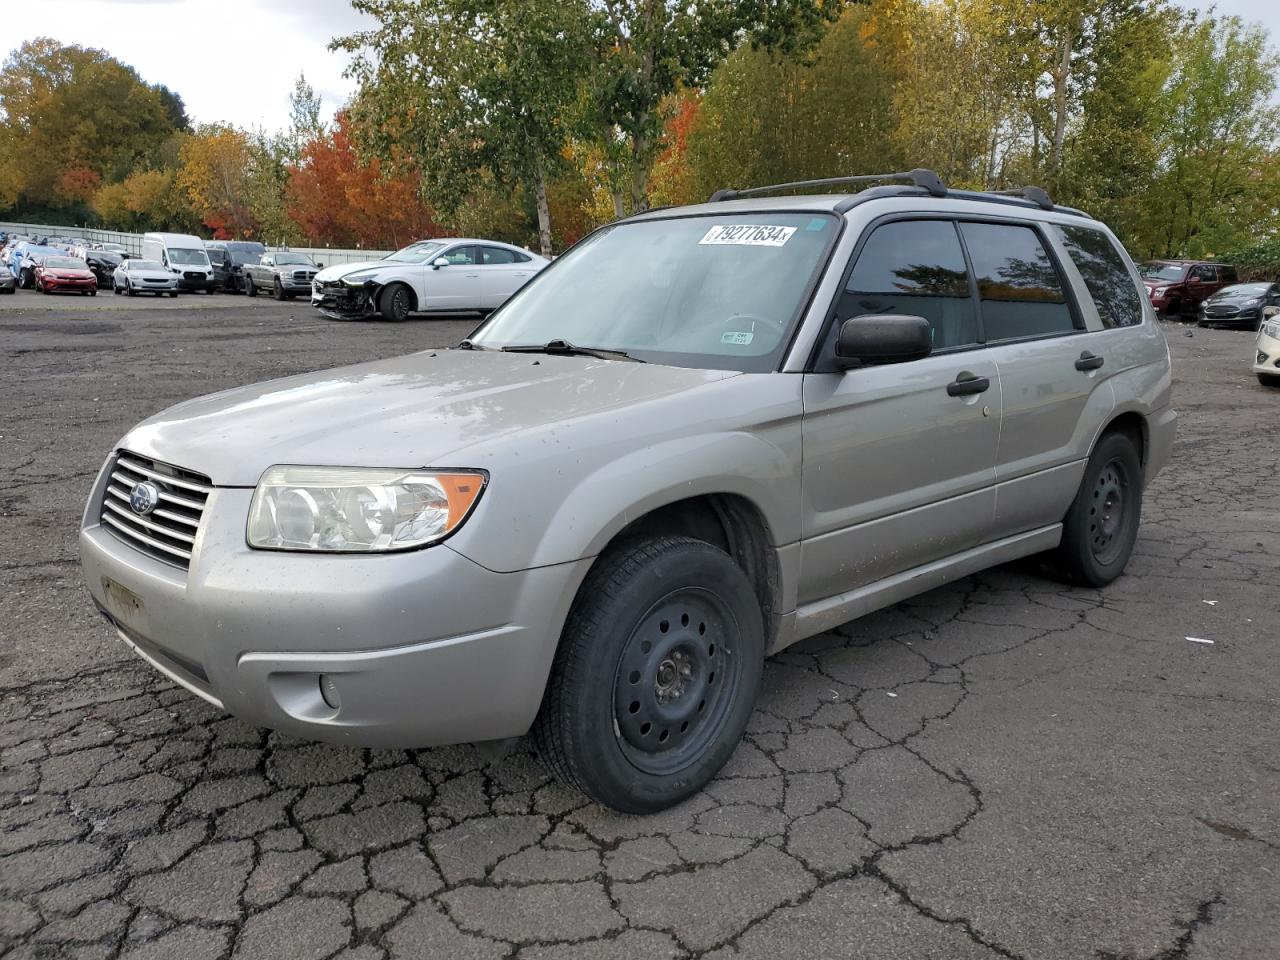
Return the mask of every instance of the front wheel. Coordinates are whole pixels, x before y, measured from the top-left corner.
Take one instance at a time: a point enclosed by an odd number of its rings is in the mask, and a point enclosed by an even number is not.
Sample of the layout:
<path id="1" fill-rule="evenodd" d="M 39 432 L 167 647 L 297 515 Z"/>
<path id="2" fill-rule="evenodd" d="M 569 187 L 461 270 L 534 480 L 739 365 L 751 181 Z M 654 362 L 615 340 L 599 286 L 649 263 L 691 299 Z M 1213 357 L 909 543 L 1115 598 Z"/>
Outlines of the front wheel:
<path id="1" fill-rule="evenodd" d="M 273 296 L 275 300 L 280 301 L 285 300 L 285 292 L 278 277 L 273 280 Z"/>
<path id="2" fill-rule="evenodd" d="M 1112 432 L 1103 435 L 1088 460 L 1081 486 L 1064 520 L 1062 541 L 1047 559 L 1057 576 L 1069 583 L 1081 586 L 1100 587 L 1107 585 L 1122 574 L 1133 550 L 1139 527 L 1144 483 L 1140 457 L 1132 439 L 1124 433 Z"/>
<path id="3" fill-rule="evenodd" d="M 582 587 L 565 626 L 533 735 L 539 753 L 561 779 L 598 802 L 629 814 L 662 810 L 696 793 L 712 779 L 736 749 L 751 715 L 762 676 L 765 643 L 763 614 L 749 579 L 727 554 L 706 542 L 684 537 L 664 537 L 621 544 L 602 556 Z"/>
<path id="4" fill-rule="evenodd" d="M 408 317 L 411 307 L 409 290 L 403 284 L 395 283 L 383 290 L 379 300 L 379 312 L 384 320 L 395 322 L 402 322 Z"/>
<path id="5" fill-rule="evenodd" d="M 245 277 L 245 292 L 248 297 L 257 297 L 257 289 L 252 278 L 247 276 Z"/>
<path id="6" fill-rule="evenodd" d="M 1261 385 L 1274 388 L 1280 388 L 1280 375 L 1275 375 L 1263 373 L 1257 373 L 1257 379 Z"/>

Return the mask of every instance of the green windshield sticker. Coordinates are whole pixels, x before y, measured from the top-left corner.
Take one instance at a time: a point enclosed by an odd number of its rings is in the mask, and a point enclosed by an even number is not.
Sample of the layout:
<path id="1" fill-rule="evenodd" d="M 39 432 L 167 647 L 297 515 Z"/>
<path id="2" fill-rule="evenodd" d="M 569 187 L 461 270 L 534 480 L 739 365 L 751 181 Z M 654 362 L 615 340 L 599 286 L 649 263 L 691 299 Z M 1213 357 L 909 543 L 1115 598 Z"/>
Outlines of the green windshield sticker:
<path id="1" fill-rule="evenodd" d="M 810 220 L 806 226 L 806 230 L 814 232 L 823 230 L 826 226 L 829 218 L 823 217 L 817 217 Z"/>

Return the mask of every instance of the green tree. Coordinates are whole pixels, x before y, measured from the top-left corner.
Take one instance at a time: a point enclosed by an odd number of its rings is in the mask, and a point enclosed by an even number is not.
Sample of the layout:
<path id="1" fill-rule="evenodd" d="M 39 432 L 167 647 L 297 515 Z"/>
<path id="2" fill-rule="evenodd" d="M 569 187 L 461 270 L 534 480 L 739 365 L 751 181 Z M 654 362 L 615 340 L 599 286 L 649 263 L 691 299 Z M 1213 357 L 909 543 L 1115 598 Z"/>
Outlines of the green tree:
<path id="1" fill-rule="evenodd" d="M 517 5 L 496 0 L 354 0 L 354 6 L 379 20 L 378 28 L 334 41 L 336 47 L 356 53 L 352 69 L 362 86 L 354 111 L 368 143 L 383 158 L 394 163 L 399 149 L 422 170 L 427 200 L 447 215 L 455 214 L 475 191 L 477 170 L 487 170 L 507 191 L 520 182 L 532 184 L 536 199 L 539 239 L 543 254 L 551 253 L 551 227 L 546 185 L 561 161 L 568 134 L 567 116 L 583 70 L 584 30 L 587 21 L 585 0 L 527 0 Z"/>
<path id="2" fill-rule="evenodd" d="M 1142 240 L 1150 252 L 1199 256 L 1275 234 L 1275 210 L 1280 201 L 1280 181 L 1276 169 L 1275 145 L 1280 129 L 1280 112 L 1272 101 L 1280 59 L 1267 45 L 1267 36 L 1259 26 L 1246 26 L 1238 17 L 1208 18 L 1189 26 L 1174 44 L 1172 73 L 1159 99 L 1156 126 L 1161 133 L 1161 160 L 1146 203 L 1149 215 Z"/>
<path id="3" fill-rule="evenodd" d="M 701 87 L 730 52 L 744 42 L 787 53 L 815 41 L 825 20 L 836 15 L 845 4 L 839 0 L 590 0 L 590 27 L 593 40 L 593 63 L 583 101 L 583 126 L 598 143 L 610 162 L 621 166 L 610 179 L 618 186 L 628 185 L 633 210 L 648 208 L 649 181 L 654 162 L 662 149 L 663 105 L 682 89 Z M 622 215 L 621 189 L 615 191 L 615 213 Z"/>
<path id="4" fill-rule="evenodd" d="M 861 39 L 870 15 L 864 7 L 847 10 L 806 57 L 789 56 L 762 48 L 740 47 L 712 74 L 689 140 L 688 160 L 695 193 L 705 196 L 718 188 L 883 171 L 902 164 L 891 138 L 894 122 L 891 110 L 892 85 L 889 75 Z"/>

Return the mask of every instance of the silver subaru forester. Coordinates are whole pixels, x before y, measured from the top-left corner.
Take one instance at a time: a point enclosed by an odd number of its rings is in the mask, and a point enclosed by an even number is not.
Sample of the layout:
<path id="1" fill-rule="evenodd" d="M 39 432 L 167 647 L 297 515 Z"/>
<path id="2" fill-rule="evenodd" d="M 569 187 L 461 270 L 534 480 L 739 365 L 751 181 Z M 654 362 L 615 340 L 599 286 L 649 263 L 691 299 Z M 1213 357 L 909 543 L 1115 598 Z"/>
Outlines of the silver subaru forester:
<path id="1" fill-rule="evenodd" d="M 720 192 L 707 204 L 648 212 L 599 229 L 542 272 L 455 349 L 431 351 L 226 391 L 180 404 L 134 427 L 111 453 L 90 495 L 81 535 L 84 574 L 96 604 L 139 656 L 198 696 L 252 723 L 338 744 L 415 747 L 470 741 L 509 743 L 531 731 L 538 752 L 561 777 L 598 801 L 634 813 L 661 809 L 699 790 L 733 753 L 752 710 L 766 657 L 791 643 L 991 565 L 1035 554 L 1068 582 L 1098 588 L 1122 574 L 1136 539 L 1144 484 L 1167 463 L 1175 429 L 1168 348 L 1131 260 L 1106 226 L 1030 187 L 1009 196 L 949 190 L 930 172 L 916 169 L 855 193 L 777 196 L 779 188 Z"/>

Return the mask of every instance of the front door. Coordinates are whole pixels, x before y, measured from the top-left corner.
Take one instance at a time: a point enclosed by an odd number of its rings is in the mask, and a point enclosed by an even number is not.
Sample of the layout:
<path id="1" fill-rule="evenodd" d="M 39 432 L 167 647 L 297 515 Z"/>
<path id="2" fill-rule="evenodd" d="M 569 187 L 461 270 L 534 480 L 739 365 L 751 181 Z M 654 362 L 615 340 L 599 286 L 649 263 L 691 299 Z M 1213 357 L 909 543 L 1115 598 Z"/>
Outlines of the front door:
<path id="1" fill-rule="evenodd" d="M 467 244 L 455 246 L 444 251 L 434 259 L 441 257 L 449 261 L 448 265 L 437 267 L 427 263 L 424 281 L 425 295 L 421 301 L 423 310 L 440 311 L 456 310 L 460 311 L 482 309 L 482 298 L 480 276 L 476 261 L 476 246 Z"/>
<path id="2" fill-rule="evenodd" d="M 1000 421 L 1001 387 L 997 365 L 983 348 L 971 281 L 955 224 L 945 219 L 893 220 L 874 229 L 861 250 L 838 303 L 824 350 L 829 350 L 838 324 L 857 315 L 921 315 L 931 322 L 935 350 L 930 357 L 912 362 L 824 372 L 823 356 L 803 384 L 803 535 L 800 604 L 826 598 L 975 546 L 985 539 L 994 513 L 994 473 Z"/>

